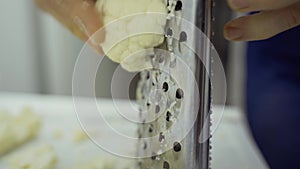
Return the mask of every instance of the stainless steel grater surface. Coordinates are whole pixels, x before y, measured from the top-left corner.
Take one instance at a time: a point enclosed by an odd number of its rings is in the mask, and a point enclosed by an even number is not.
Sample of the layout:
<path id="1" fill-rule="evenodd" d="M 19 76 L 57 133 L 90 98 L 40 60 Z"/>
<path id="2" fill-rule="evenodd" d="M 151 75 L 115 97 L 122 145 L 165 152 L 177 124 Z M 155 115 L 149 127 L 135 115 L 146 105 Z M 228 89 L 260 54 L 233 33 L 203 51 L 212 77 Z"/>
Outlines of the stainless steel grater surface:
<path id="1" fill-rule="evenodd" d="M 142 157 L 152 154 L 152 157 L 141 158 L 136 165 L 141 169 L 206 169 L 210 168 L 210 125 L 205 125 L 205 121 L 210 118 L 210 84 L 209 80 L 210 66 L 210 49 L 211 47 L 209 39 L 211 32 L 211 24 L 212 18 L 211 14 L 212 0 L 167 0 L 166 4 L 169 11 L 167 18 L 166 34 L 165 43 L 156 49 L 154 54 L 151 58 L 152 65 L 154 69 L 150 71 L 145 71 L 141 73 L 141 79 L 138 85 L 137 93 L 137 97 L 140 107 L 140 117 L 143 122 L 138 129 L 139 142 L 137 154 Z M 188 26 L 183 20 L 186 20 L 202 30 L 208 38 L 198 35 L 196 30 Z M 192 51 L 187 42 L 191 42 L 196 51 Z M 176 123 L 180 124 L 179 128 L 174 127 Z M 172 137 L 184 139 L 173 140 Z M 153 138 L 146 141 L 142 138 Z M 201 36 L 201 39 L 194 38 Z M 198 56 L 194 53 L 201 54 Z M 165 152 L 164 150 L 170 148 Z"/>

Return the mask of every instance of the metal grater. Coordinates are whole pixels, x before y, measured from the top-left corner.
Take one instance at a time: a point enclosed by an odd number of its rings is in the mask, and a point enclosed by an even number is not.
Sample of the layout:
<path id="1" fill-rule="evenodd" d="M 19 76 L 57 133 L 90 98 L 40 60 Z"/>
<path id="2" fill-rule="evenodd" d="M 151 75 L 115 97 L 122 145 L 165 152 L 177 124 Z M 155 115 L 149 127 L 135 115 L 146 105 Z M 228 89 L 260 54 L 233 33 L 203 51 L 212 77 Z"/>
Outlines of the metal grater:
<path id="1" fill-rule="evenodd" d="M 145 71 L 140 74 L 141 79 L 138 85 L 137 92 L 137 97 L 140 108 L 140 117 L 143 122 L 139 127 L 138 132 L 139 139 L 137 152 L 140 157 L 146 157 L 141 159 L 136 163 L 138 169 L 206 169 L 210 168 L 210 125 L 205 125 L 205 120 L 210 117 L 210 91 L 209 72 L 205 71 L 210 69 L 210 50 L 211 46 L 209 40 L 203 38 L 203 40 L 191 40 L 197 36 L 195 29 L 188 29 L 187 26 L 180 18 L 187 20 L 199 28 L 210 38 L 212 17 L 211 16 L 212 0 L 167 0 L 166 4 L 168 8 L 169 12 L 167 19 L 165 43 L 155 49 L 154 55 L 150 56 L 152 65 L 154 69 L 150 71 Z M 180 127 L 188 133 L 175 133 L 183 130 L 171 130 L 176 122 L 182 122 Z M 186 44 L 188 41 L 193 42 L 196 52 L 202 56 L 200 60 L 196 55 Z M 173 134 L 179 135 L 185 138 L 182 140 L 179 139 L 172 142 L 167 138 Z M 195 114 L 195 122 L 190 130 L 188 130 L 189 124 L 194 117 Z M 204 142 L 200 141 L 200 135 L 208 138 Z M 170 147 L 168 151 L 163 151 L 166 147 Z M 185 70 L 187 64 L 189 69 Z M 203 64 L 203 62 L 206 66 L 206 70 Z"/>

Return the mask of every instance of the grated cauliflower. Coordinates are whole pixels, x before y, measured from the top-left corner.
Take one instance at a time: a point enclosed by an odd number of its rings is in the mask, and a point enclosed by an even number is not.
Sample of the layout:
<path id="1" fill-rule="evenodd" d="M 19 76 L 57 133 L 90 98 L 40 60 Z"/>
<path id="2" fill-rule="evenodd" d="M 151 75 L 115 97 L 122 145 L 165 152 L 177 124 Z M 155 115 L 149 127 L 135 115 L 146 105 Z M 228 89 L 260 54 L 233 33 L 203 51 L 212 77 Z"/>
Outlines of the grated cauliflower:
<path id="1" fill-rule="evenodd" d="M 105 40 L 101 45 L 106 55 L 112 60 L 121 64 L 123 68 L 129 71 L 137 71 L 144 68 L 150 68 L 151 66 L 146 54 L 151 54 L 154 47 L 160 45 L 164 40 L 164 28 L 166 23 L 167 9 L 164 0 L 97 0 L 96 7 L 101 16 L 105 26 Z"/>
<path id="2" fill-rule="evenodd" d="M 0 155 L 6 153 L 29 140 L 33 139 L 37 135 L 41 125 L 41 118 L 29 109 L 28 108 L 24 108 L 20 114 L 16 116 L 11 115 L 10 113 L 4 112 L 0 112 Z"/>
<path id="3" fill-rule="evenodd" d="M 52 146 L 48 144 L 43 144 L 37 146 L 35 145 L 22 151 L 12 155 L 8 160 L 9 164 L 9 165 L 8 169 L 54 169 L 58 160 L 58 157 Z"/>

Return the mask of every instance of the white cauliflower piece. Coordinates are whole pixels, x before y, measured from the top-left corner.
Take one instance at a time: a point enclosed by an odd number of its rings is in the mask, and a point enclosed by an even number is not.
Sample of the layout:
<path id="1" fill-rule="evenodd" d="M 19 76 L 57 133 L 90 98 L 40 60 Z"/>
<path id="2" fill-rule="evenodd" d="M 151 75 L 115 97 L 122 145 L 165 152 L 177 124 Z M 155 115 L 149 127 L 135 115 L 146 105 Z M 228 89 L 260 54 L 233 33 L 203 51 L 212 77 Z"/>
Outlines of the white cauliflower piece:
<path id="1" fill-rule="evenodd" d="M 121 64 L 122 67 L 129 71 L 137 71 L 143 68 L 150 68 L 151 66 L 149 61 L 145 53 L 149 54 L 149 50 L 153 52 L 153 48 L 164 42 L 164 31 L 166 22 L 167 10 L 163 0 L 98 0 L 96 6 L 97 9 L 102 17 L 105 27 L 105 40 L 101 45 L 106 55 L 112 60 Z"/>

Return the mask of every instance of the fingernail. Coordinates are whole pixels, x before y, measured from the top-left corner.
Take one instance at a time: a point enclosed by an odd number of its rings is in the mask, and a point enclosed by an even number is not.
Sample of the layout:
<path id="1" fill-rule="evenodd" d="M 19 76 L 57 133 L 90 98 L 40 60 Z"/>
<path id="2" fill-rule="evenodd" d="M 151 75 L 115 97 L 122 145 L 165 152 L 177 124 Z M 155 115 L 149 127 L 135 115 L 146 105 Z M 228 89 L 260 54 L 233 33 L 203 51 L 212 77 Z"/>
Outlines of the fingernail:
<path id="1" fill-rule="evenodd" d="M 241 29 L 233 27 L 229 27 L 225 29 L 225 33 L 224 35 L 226 39 L 231 40 L 235 40 L 240 39 L 243 35 L 243 31 Z"/>
<path id="2" fill-rule="evenodd" d="M 239 9 L 248 8 L 250 5 L 249 0 L 231 0 L 232 4 L 234 8 Z"/>

